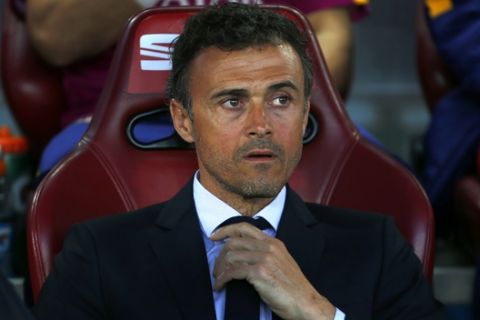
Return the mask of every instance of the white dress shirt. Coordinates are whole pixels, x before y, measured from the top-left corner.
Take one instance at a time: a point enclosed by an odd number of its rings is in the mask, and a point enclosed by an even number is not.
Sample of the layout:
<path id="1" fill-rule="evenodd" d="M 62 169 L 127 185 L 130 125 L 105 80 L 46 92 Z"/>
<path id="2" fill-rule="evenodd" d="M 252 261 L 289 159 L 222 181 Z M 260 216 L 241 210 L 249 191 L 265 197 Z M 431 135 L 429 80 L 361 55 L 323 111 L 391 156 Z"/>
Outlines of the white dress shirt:
<path id="1" fill-rule="evenodd" d="M 202 230 L 207 256 L 212 286 L 214 282 L 213 270 L 216 259 L 224 245 L 224 241 L 213 241 L 209 238 L 215 229 L 226 220 L 232 217 L 241 215 L 241 214 L 211 193 L 201 185 L 198 179 L 198 171 L 194 178 L 193 190 L 194 202 Z M 276 234 L 285 203 L 286 193 L 286 189 L 284 186 L 273 201 L 255 215 L 253 218 L 262 217 L 268 221 L 272 227 L 262 231 L 273 238 Z M 212 290 L 215 306 L 216 320 L 224 320 L 224 313 L 226 290 L 217 291 Z M 259 320 L 272 320 L 272 312 L 265 303 L 261 302 L 260 307 L 260 316 Z M 334 320 L 344 320 L 345 315 L 337 308 Z"/>

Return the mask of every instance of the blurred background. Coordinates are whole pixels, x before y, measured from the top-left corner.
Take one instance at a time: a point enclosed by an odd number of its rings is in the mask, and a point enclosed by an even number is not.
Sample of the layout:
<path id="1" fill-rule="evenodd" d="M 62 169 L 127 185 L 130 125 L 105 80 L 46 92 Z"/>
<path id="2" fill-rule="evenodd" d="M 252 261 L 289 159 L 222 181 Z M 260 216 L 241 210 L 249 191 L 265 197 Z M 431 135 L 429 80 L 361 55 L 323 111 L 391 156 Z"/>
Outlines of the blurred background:
<path id="1" fill-rule="evenodd" d="M 387 150 L 401 158 L 404 162 L 412 164 L 412 148 L 424 133 L 430 116 L 422 95 L 417 74 L 415 52 L 415 20 L 417 12 L 417 1 L 393 0 L 371 0 L 371 15 L 354 25 L 355 38 L 355 67 L 353 83 L 347 105 L 348 112 L 355 122 L 361 125 L 377 137 Z M 437 255 L 434 280 L 435 296 L 449 306 L 450 319 L 471 319 L 470 307 L 474 275 L 473 262 L 459 244 L 441 240 L 437 244 Z M 12 117 L 2 94 L 0 94 L 0 124 L 7 124 L 15 135 L 20 133 Z M 21 280 L 11 280 L 18 284 Z M 0 0 L 1 6 L 4 0 Z"/>

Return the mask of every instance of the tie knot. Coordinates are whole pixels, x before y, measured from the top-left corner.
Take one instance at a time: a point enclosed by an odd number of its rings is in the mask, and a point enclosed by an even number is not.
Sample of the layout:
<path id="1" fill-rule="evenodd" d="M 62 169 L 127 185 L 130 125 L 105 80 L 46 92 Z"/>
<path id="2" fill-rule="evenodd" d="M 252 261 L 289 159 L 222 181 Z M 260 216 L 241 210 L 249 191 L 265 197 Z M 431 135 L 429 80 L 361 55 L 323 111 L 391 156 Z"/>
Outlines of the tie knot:
<path id="1" fill-rule="evenodd" d="M 256 227 L 261 230 L 264 230 L 272 227 L 268 221 L 265 218 L 261 217 L 255 218 L 244 216 L 236 216 L 230 218 L 226 220 L 218 226 L 217 227 L 216 229 L 229 225 L 245 222 L 246 222 Z"/>

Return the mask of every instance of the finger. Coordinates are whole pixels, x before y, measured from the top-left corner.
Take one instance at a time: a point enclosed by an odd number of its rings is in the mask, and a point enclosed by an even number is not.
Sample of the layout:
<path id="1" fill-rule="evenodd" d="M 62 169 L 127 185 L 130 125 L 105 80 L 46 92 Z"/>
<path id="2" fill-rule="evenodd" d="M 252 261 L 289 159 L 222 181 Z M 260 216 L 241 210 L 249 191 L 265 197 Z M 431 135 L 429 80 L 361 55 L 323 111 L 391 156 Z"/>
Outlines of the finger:
<path id="1" fill-rule="evenodd" d="M 229 281 L 236 280 L 244 280 L 249 281 L 250 275 L 252 271 L 252 266 L 248 264 L 241 264 L 237 265 L 232 265 L 226 269 L 217 276 L 214 281 L 213 288 L 215 290 L 222 290 Z"/>
<path id="2" fill-rule="evenodd" d="M 242 240 L 240 237 L 235 239 L 229 239 L 225 245 L 220 252 L 218 256 L 215 261 L 213 272 L 214 276 L 216 276 L 223 272 L 231 266 L 233 260 L 232 256 L 235 255 L 235 251 L 245 251 L 248 246 L 244 244 L 240 245 L 233 245 L 233 247 L 239 248 L 241 249 L 232 249 L 232 242 L 245 242 L 243 241 L 231 241 L 239 239 Z"/>
<path id="3" fill-rule="evenodd" d="M 224 245 L 222 249 L 224 251 L 265 251 L 269 250 L 270 246 L 270 241 L 275 238 L 266 235 L 261 239 L 246 237 L 229 237 L 224 241 Z"/>
<path id="4" fill-rule="evenodd" d="M 213 273 L 214 276 L 217 277 L 221 274 L 233 268 L 241 268 L 248 265 L 254 265 L 260 262 L 263 258 L 263 252 L 247 251 L 223 251 L 218 257 L 215 262 Z"/>
<path id="5" fill-rule="evenodd" d="M 222 270 L 227 267 L 226 264 L 230 264 L 238 262 L 255 263 L 259 260 L 258 258 L 259 254 L 264 255 L 270 253 L 274 255 L 279 251 L 275 248 L 277 244 L 278 240 L 267 235 L 265 240 L 260 240 L 249 238 L 233 237 L 235 238 L 228 238 L 218 256 L 214 268 L 214 274 L 218 274 Z M 240 261 L 241 258 L 245 259 L 244 261 Z M 247 255 L 252 255 L 251 258 Z"/>
<path id="6" fill-rule="evenodd" d="M 248 237 L 260 240 L 264 239 L 266 236 L 261 230 L 250 224 L 245 222 L 236 224 L 230 225 L 217 229 L 210 237 L 211 240 L 216 241 L 222 240 L 226 238 L 233 237 Z"/>

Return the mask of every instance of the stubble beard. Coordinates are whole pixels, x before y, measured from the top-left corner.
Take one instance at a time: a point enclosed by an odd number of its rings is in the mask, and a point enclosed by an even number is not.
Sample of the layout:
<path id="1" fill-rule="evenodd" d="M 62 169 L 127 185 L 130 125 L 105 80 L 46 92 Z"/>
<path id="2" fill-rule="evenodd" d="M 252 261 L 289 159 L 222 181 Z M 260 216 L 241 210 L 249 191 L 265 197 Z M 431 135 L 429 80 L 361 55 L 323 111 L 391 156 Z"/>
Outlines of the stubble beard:
<path id="1" fill-rule="evenodd" d="M 288 172 L 279 174 L 277 178 L 272 179 L 268 174 L 268 171 L 271 170 L 272 164 L 264 163 L 254 165 L 254 169 L 257 173 L 255 178 L 249 179 L 251 177 L 243 175 L 242 172 L 234 172 L 237 166 L 232 165 L 218 169 L 220 161 L 211 166 L 204 163 L 204 167 L 208 174 L 216 180 L 221 186 L 223 190 L 241 197 L 245 199 L 267 199 L 274 198 L 286 184 L 291 174 L 298 163 L 301 157 L 302 150 L 301 146 L 290 159 L 286 159 L 286 155 L 284 149 L 270 141 L 262 140 L 257 140 L 244 146 L 235 152 L 232 163 L 237 164 L 242 163 L 244 155 L 254 148 L 269 148 L 275 153 L 280 163 L 284 163 Z M 229 176 L 234 178 L 228 179 Z"/>

